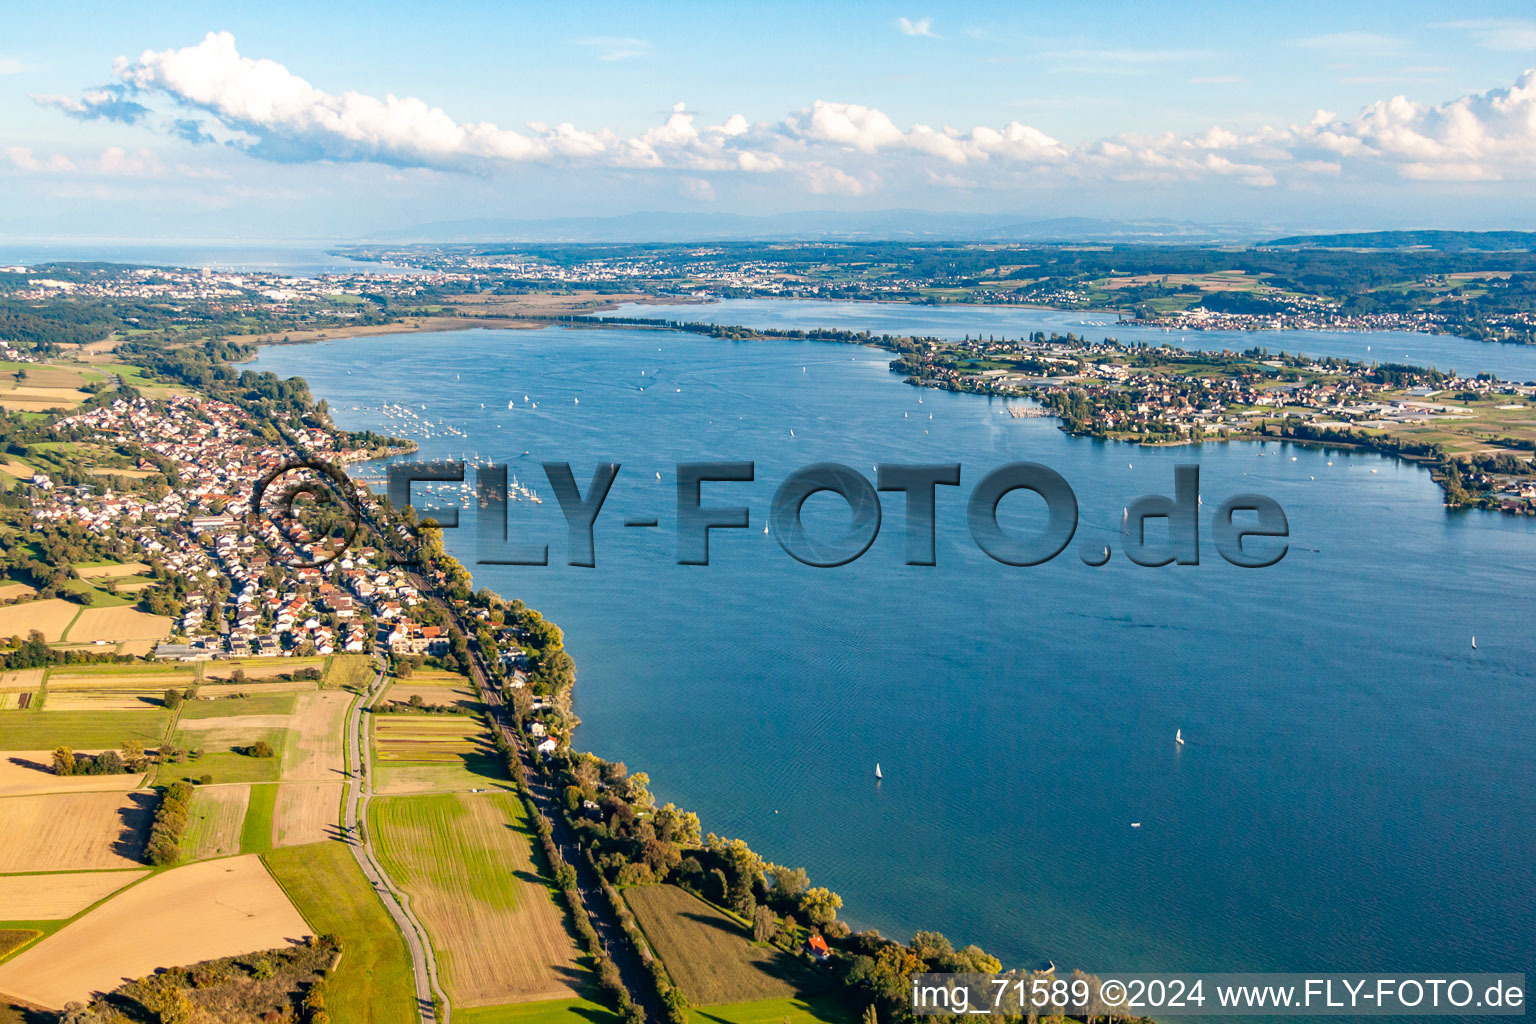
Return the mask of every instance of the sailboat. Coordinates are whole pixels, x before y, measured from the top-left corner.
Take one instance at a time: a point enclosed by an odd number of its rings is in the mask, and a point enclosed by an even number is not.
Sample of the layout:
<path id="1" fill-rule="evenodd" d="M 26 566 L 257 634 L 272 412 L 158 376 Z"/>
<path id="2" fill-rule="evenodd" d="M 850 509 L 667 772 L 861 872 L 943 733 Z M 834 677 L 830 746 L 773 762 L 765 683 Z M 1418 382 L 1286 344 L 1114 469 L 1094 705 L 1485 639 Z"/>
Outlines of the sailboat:
<path id="1" fill-rule="evenodd" d="M 883 775 L 879 763 L 877 762 L 874 773 L 877 781 L 883 779 Z"/>
<path id="2" fill-rule="evenodd" d="M 1477 650 L 1477 642 L 1474 634 L 1471 641 L 1471 645 L 1472 649 Z"/>
<path id="3" fill-rule="evenodd" d="M 1184 745 L 1185 741 L 1182 736 L 1182 732 L 1181 728 L 1176 729 L 1176 742 L 1180 745 Z"/>

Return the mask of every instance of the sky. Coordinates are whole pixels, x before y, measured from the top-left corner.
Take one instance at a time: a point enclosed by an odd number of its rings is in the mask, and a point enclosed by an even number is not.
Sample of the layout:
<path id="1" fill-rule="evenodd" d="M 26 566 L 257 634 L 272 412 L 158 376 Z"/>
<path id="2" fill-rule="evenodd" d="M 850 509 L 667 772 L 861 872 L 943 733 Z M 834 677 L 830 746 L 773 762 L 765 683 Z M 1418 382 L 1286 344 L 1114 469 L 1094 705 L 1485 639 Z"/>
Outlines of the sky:
<path id="1" fill-rule="evenodd" d="M 903 3 L 887 4 L 469 4 L 15 5 L 0 34 L 0 239 L 51 238 L 350 241 L 439 221 L 619 215 L 644 211 L 747 214 L 908 209 L 1034 217 L 1155 218 L 1313 230 L 1419 227 L 1536 229 L 1536 11 L 1528 2 L 1395 3 Z"/>

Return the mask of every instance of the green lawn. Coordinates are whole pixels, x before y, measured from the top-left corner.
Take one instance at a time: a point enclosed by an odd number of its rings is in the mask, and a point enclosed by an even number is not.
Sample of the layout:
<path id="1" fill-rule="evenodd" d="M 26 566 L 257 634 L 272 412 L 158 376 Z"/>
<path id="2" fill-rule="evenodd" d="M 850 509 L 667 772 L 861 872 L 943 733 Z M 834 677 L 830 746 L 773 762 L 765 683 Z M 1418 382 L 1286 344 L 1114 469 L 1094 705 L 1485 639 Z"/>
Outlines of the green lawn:
<path id="1" fill-rule="evenodd" d="M 274 850 L 263 855 L 264 862 L 315 932 L 335 935 L 341 939 L 343 954 L 337 970 L 330 976 L 326 996 L 327 1008 L 334 1024 L 417 1024 L 420 1018 L 416 1012 L 412 969 L 406 946 L 389 915 L 357 865 L 347 845 L 335 841 Z"/>
<path id="2" fill-rule="evenodd" d="M 692 1009 L 689 1013 L 691 1024 L 804 1024 L 851 1024 L 859 1018 L 857 1014 L 838 993 L 827 993 L 819 995 L 781 998 Z"/>
<path id="3" fill-rule="evenodd" d="M 168 784 L 179 779 L 197 780 L 208 774 L 214 783 L 275 782 L 280 778 L 280 759 L 277 755 L 283 748 L 286 729 L 260 729 L 241 736 L 238 741 L 210 738 L 197 731 L 176 733 L 174 744 L 190 751 L 201 746 L 205 751 L 200 758 L 179 763 L 168 763 L 160 766 L 156 775 L 156 784 Z M 234 747 L 252 744 L 264 739 L 274 751 L 274 756 L 261 758 L 235 752 Z"/>
<path id="4" fill-rule="evenodd" d="M 0 749 L 19 750 L 51 749 L 60 745 L 85 750 L 119 748 L 128 740 L 137 740 L 148 746 L 158 746 L 168 729 L 171 717 L 169 712 L 152 710 L 64 711 L 0 711 Z"/>
<path id="5" fill-rule="evenodd" d="M 585 999 L 554 1000 L 486 1007 L 458 1008 L 453 1009 L 453 1019 L 464 1024 L 582 1024 L 587 1021 L 596 1024 L 617 1024 L 621 1019 L 616 1013 L 601 1004 Z M 776 1021 L 769 1024 L 781 1024 Z"/>
<path id="6" fill-rule="evenodd" d="M 181 715 L 182 719 L 202 719 L 250 715 L 290 715 L 294 712 L 297 694 L 291 691 L 282 693 L 258 693 L 240 698 L 224 698 L 186 701 L 183 705 Z"/>

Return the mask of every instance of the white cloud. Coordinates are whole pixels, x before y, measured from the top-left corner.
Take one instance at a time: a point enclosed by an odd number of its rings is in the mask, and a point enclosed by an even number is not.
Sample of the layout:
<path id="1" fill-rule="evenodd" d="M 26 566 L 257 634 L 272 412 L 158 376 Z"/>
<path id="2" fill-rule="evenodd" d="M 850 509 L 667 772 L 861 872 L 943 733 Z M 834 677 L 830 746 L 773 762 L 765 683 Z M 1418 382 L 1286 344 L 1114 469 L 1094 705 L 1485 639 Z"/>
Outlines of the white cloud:
<path id="1" fill-rule="evenodd" d="M 932 30 L 932 18 L 928 17 L 913 20 L 905 17 L 898 17 L 894 24 L 898 31 L 908 36 L 917 37 L 939 38 Z"/>
<path id="2" fill-rule="evenodd" d="M 716 191 L 711 182 L 706 179 L 691 177 L 684 177 L 681 181 L 682 192 L 686 197 L 703 202 L 711 202 L 717 199 Z"/>
<path id="3" fill-rule="evenodd" d="M 1437 27 L 1463 31 L 1470 34 L 1474 43 L 1482 48 L 1497 51 L 1527 51 L 1536 50 L 1536 22 L 1520 19 L 1504 18 L 1500 19 L 1480 19 L 1449 22 Z"/>
<path id="4" fill-rule="evenodd" d="M 39 70 L 37 66 L 30 65 L 16 58 L 4 56 L 0 56 L 0 75 L 7 75 L 20 74 Z"/>
<path id="5" fill-rule="evenodd" d="M 1388 56 L 1402 53 L 1411 47 L 1405 39 L 1378 33 L 1363 31 L 1347 31 L 1319 35 L 1291 40 L 1292 45 L 1350 57 Z"/>
<path id="6" fill-rule="evenodd" d="M 74 163 L 63 155 L 55 154 L 45 157 L 37 157 L 29 147 L 9 147 L 0 152 L 16 169 L 29 172 L 70 172 L 76 169 Z"/>
<path id="7" fill-rule="evenodd" d="M 601 50 L 599 59 L 603 61 L 616 61 L 649 55 L 651 51 L 651 43 L 644 39 L 620 37 L 590 37 L 576 40 L 577 45 Z"/>
<path id="8" fill-rule="evenodd" d="M 43 97 L 38 100 L 78 118 L 104 118 L 144 125 L 192 143 L 219 142 L 265 161 L 373 163 L 408 169 L 488 174 L 532 162 L 568 169 L 601 168 L 628 174 L 675 174 L 674 185 L 702 198 L 722 174 L 779 175 L 817 193 L 860 195 L 889 185 L 965 181 L 968 187 L 1010 189 L 1024 182 L 1059 185 L 1091 180 L 1143 182 L 1224 181 L 1255 189 L 1314 182 L 1321 173 L 1345 180 L 1531 181 L 1536 178 L 1536 71 L 1527 71 L 1511 86 L 1428 106 L 1399 96 L 1373 103 L 1351 119 L 1324 110 L 1302 123 L 1253 131 L 1214 126 L 1200 133 L 1124 135 L 1069 145 L 1019 121 L 1000 126 L 905 125 L 873 106 L 820 99 L 779 119 L 753 122 L 739 113 L 709 124 L 679 101 L 661 123 L 635 134 L 530 120 L 521 132 L 486 122 L 460 122 L 420 98 L 323 92 L 275 61 L 245 58 L 227 33 L 211 33 L 198 45 L 118 60 L 114 83 L 76 97 Z M 101 173 L 159 173 L 139 154 L 120 153 L 95 163 Z M 1173 51 L 1095 51 L 1100 58 L 1145 64 L 1168 59 Z M 34 157 L 10 158 L 20 168 Z M 1334 46 L 1341 37 L 1316 37 Z"/>
<path id="9" fill-rule="evenodd" d="M 113 146 L 102 152 L 95 162 L 96 170 L 103 175 L 126 177 L 158 177 L 164 174 L 164 168 L 158 157 L 148 150 L 142 148 L 132 154 L 119 147 Z"/>

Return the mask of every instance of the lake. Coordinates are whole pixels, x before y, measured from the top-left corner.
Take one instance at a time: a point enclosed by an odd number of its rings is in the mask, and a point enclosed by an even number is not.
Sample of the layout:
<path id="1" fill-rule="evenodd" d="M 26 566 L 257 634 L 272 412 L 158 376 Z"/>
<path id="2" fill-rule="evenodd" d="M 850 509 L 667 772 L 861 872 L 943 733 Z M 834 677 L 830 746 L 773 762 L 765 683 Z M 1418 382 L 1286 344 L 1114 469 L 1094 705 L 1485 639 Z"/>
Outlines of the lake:
<path id="1" fill-rule="evenodd" d="M 713 302 L 666 305 L 622 304 L 612 315 L 740 325 L 769 329 L 834 329 L 929 336 L 952 340 L 989 335 L 1019 339 L 1035 331 L 1078 334 L 1096 342 L 1109 336 L 1125 343 L 1165 344 L 1190 350 L 1242 351 L 1258 346 L 1271 350 L 1372 362 L 1400 362 L 1470 375 L 1486 371 L 1510 381 L 1536 381 L 1536 346 L 1484 343 L 1452 336 L 1405 332 L 1361 331 L 1183 331 L 1116 325 L 1113 311 L 1066 311 L 1018 306 L 953 305 L 931 306 L 898 303 L 778 299 L 730 299 Z"/>
<path id="2" fill-rule="evenodd" d="M 1427 472 L 1374 455 L 1251 443 L 1148 449 L 1065 436 L 1052 420 L 1008 417 L 1003 400 L 908 387 L 886 368 L 890 354 L 861 347 L 789 341 L 733 343 L 666 331 L 549 329 L 388 336 L 263 349 L 253 368 L 306 377 L 342 426 L 404 432 L 379 406 L 400 401 L 469 435 L 424 439 L 421 457 L 494 456 L 547 499 L 513 504 L 513 529 L 550 543 L 550 567 L 475 566 L 474 514 L 447 541 L 481 584 L 526 601 L 560 623 L 578 667 L 579 746 L 649 773 L 657 797 L 700 812 L 706 831 L 742 837 L 771 861 L 800 865 L 844 897 L 847 921 L 903 937 L 922 927 L 982 945 L 1009 965 L 1118 970 L 1527 970 L 1536 945 L 1535 688 L 1535 520 L 1446 511 Z M 961 487 L 939 487 L 936 567 L 904 565 L 902 496 L 886 493 L 881 534 L 863 558 L 834 570 L 793 561 L 762 529 L 772 490 L 793 470 L 818 461 L 840 461 L 870 476 L 876 462 L 961 462 Z M 982 554 L 965 527 L 965 499 L 985 472 L 1018 459 L 1048 464 L 1075 488 L 1082 522 L 1067 552 L 1033 569 L 1004 566 Z M 1135 567 L 1118 550 L 1122 510 L 1139 494 L 1171 493 L 1175 464 L 1198 463 L 1204 506 L 1200 566 Z M 713 532 L 710 566 L 676 565 L 674 465 L 709 459 L 755 460 L 755 482 L 705 485 L 705 505 L 748 505 L 751 528 Z M 1290 551 L 1271 569 L 1237 569 L 1215 555 L 1208 514 L 1227 495 L 1252 490 L 1274 497 L 1290 519 Z M 596 568 L 565 566 L 566 530 L 538 461 L 569 461 L 584 492 L 595 461 L 624 464 L 596 527 Z M 880 313 L 892 330 L 963 334 L 990 312 L 905 307 Z M 1011 529 L 1038 527 L 1040 513 L 1022 493 L 1004 500 L 1002 520 Z M 848 519 L 824 494 L 806 505 L 814 531 Z M 1406 339 L 1401 345 L 1443 344 L 1493 359 L 1511 350 L 1450 339 Z M 999 333 L 1032 317 L 1071 316 L 1011 309 L 996 313 Z M 1079 552 L 1113 546 L 1110 564 L 1090 569 Z M 657 516 L 658 529 L 625 529 L 625 517 Z M 787 318 L 795 306 L 772 302 L 746 307 Z M 1281 335 L 1243 336 L 1289 349 Z"/>

